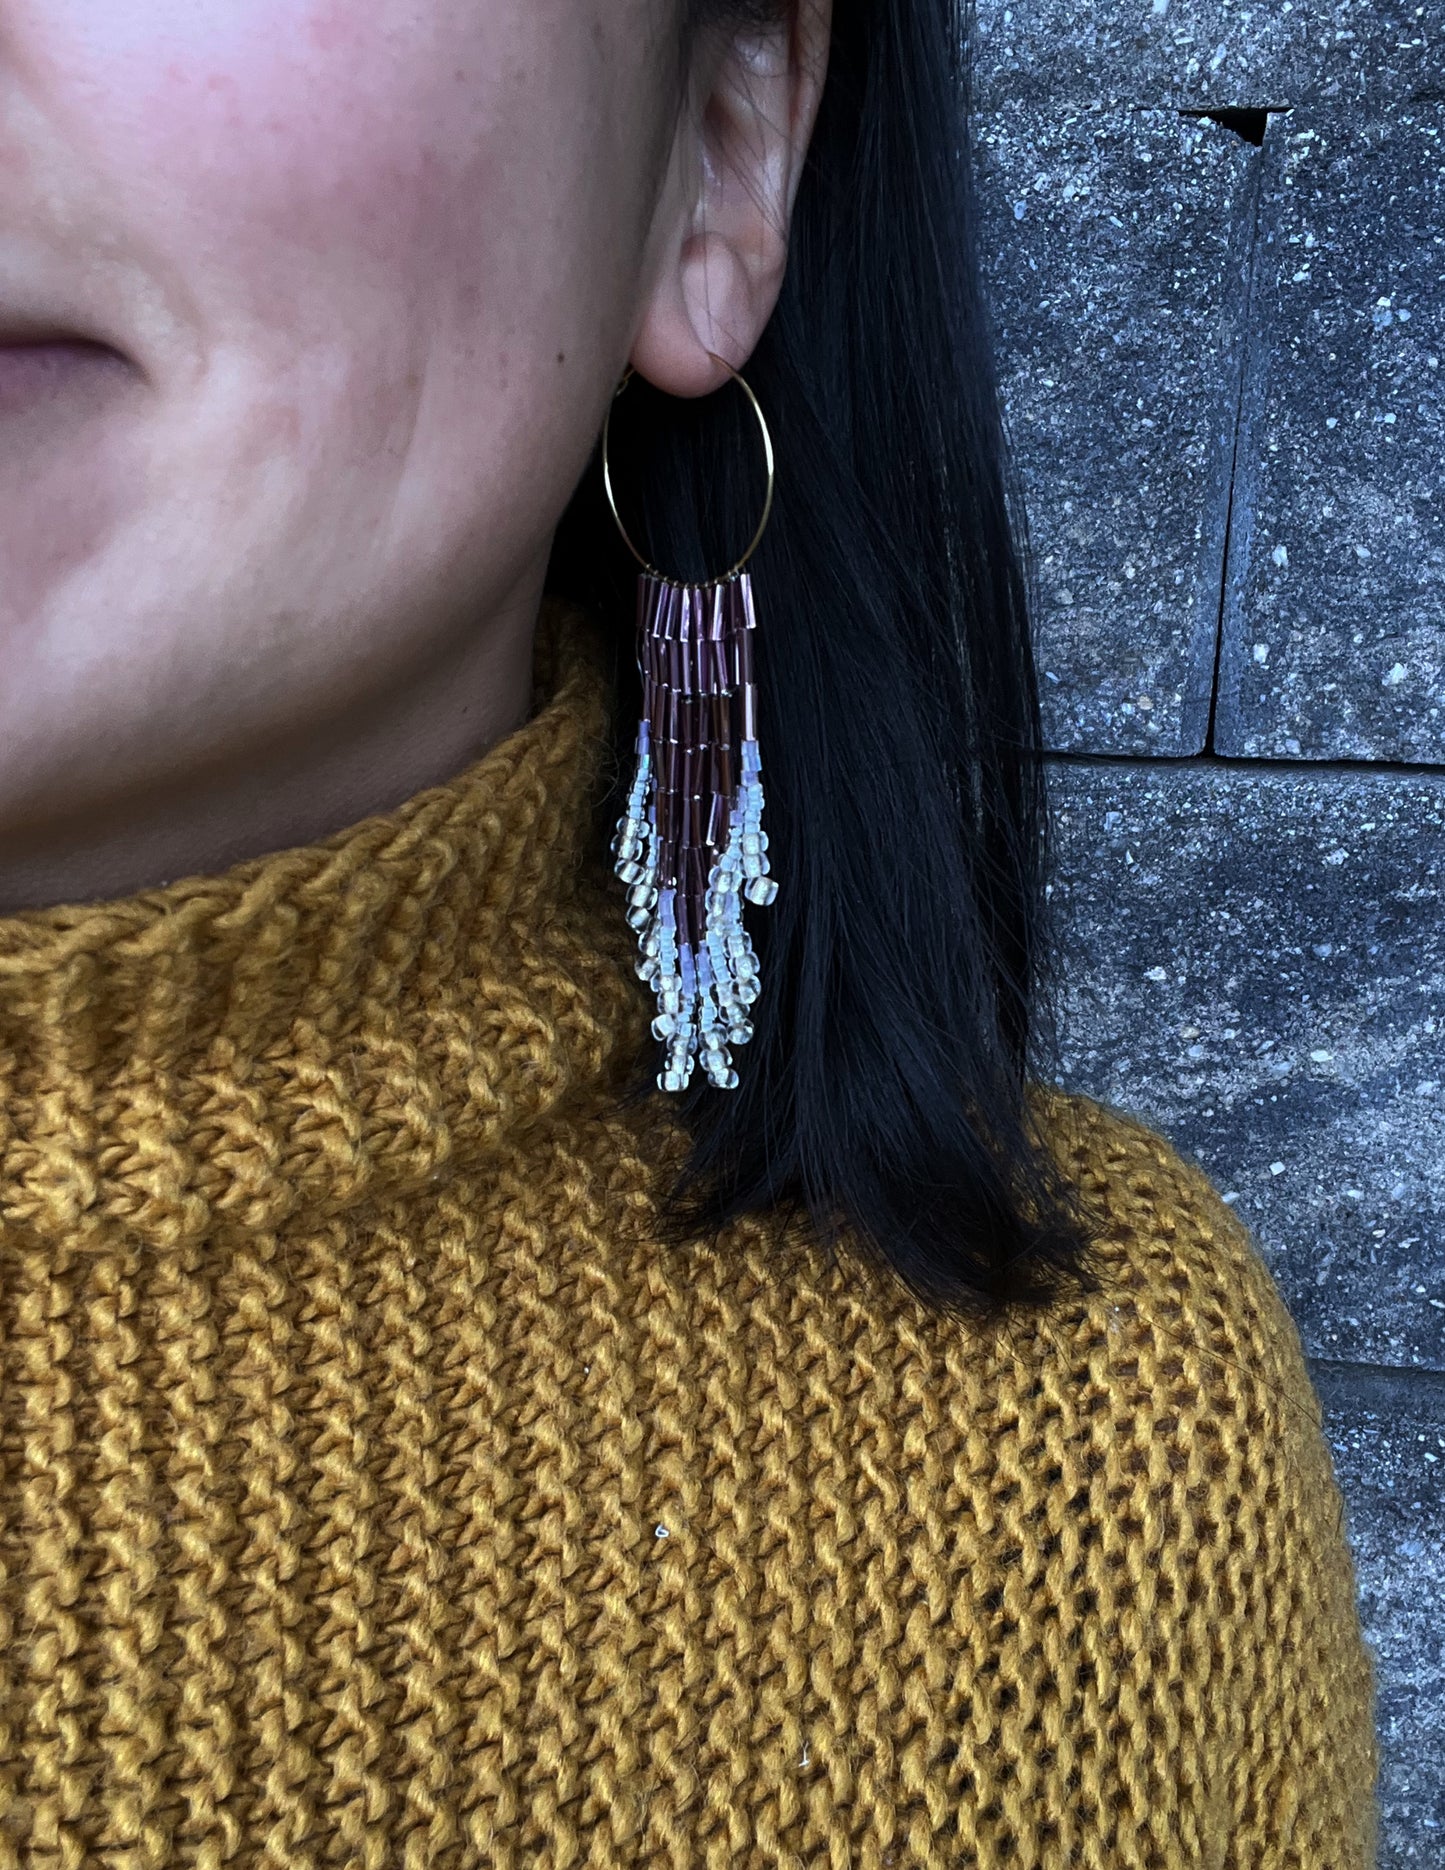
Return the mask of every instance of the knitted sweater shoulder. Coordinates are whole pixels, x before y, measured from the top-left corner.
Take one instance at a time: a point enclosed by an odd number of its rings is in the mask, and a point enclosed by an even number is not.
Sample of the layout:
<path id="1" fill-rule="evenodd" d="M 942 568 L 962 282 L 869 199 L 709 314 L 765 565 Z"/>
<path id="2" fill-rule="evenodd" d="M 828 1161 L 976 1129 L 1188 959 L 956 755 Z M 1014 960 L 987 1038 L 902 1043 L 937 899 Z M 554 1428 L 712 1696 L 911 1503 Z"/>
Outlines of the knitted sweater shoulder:
<path id="1" fill-rule="evenodd" d="M 1041 1086 L 1054 1146 L 1107 1216 L 1104 1289 L 1006 1329 L 947 1322 L 755 1216 L 682 1256 L 653 1237 L 659 1187 L 686 1143 L 665 1097 L 622 1103 L 652 1016 L 617 884 L 589 854 L 614 706 L 599 626 L 550 600 L 540 623 L 532 716 L 454 780 L 321 841 L 119 899 L 0 919 L 0 1866 L 495 1866 L 497 1870 L 848 1870 L 1367 1870 L 1375 1858 L 1374 1676 L 1330 1453 L 1296 1330 L 1249 1232 L 1197 1165 L 1128 1113 Z"/>

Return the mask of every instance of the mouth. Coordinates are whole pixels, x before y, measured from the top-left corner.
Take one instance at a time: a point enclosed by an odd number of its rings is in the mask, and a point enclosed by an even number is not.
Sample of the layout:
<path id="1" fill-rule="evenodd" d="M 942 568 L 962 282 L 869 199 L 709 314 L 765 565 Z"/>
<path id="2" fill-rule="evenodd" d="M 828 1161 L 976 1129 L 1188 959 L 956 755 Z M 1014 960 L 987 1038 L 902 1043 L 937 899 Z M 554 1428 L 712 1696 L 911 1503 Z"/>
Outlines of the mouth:
<path id="1" fill-rule="evenodd" d="M 62 404 L 84 404 L 122 377 L 132 374 L 128 361 L 106 343 L 68 333 L 29 329 L 23 333 L 0 326 L 0 419 Z"/>
<path id="2" fill-rule="evenodd" d="M 6 304 L 4 296 L 0 294 L 0 348 L 25 347 L 40 344 L 90 343 L 112 348 L 97 331 L 61 322 L 52 311 L 50 315 L 28 306 L 23 302 Z"/>
<path id="3" fill-rule="evenodd" d="M 11 333 L 0 329 L 0 351 L 27 351 L 59 349 L 85 351 L 117 356 L 112 347 L 98 340 L 79 336 L 71 332 Z"/>
<path id="4" fill-rule="evenodd" d="M 8 291 L 4 270 L 0 267 L 0 356 L 10 358 L 21 355 L 37 360 L 42 354 L 64 355 L 74 361 L 130 363 L 112 341 L 114 334 L 85 316 L 78 305 L 72 309 L 61 299 L 53 299 L 48 307 L 38 292 L 33 300 L 21 289 L 17 292 Z"/>
<path id="5" fill-rule="evenodd" d="M 100 340 L 61 330 L 35 330 L 13 331 L 0 327 L 0 351 L 22 351 L 46 349 L 73 349 L 118 356 L 113 348 Z"/>

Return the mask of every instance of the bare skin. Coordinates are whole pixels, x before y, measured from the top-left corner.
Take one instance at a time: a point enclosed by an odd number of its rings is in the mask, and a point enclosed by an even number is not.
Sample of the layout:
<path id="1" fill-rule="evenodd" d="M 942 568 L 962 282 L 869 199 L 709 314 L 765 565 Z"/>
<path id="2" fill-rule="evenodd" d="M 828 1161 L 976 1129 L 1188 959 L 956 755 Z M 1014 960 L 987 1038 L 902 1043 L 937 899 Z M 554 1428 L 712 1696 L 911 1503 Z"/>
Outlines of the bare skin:
<path id="1" fill-rule="evenodd" d="M 115 896 L 329 834 L 454 774 L 527 718 L 533 640 L 549 547 L 626 364 L 676 396 L 707 395 L 744 364 L 774 308 L 785 266 L 788 222 L 825 75 L 830 0 L 806 0 L 778 28 L 704 40 L 682 98 L 672 63 L 674 0 L 196 0 L 0 0 L 0 346 L 49 333 L 103 341 L 103 353 L 0 351 L 0 912 Z"/>

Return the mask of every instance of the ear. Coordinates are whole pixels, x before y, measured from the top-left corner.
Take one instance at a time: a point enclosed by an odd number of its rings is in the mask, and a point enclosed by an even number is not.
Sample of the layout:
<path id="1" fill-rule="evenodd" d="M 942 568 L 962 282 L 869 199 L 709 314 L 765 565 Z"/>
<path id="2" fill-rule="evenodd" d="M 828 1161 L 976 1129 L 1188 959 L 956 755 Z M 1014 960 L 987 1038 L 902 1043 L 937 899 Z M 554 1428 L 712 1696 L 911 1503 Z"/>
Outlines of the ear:
<path id="1" fill-rule="evenodd" d="M 706 36 L 700 44 L 648 241 L 645 295 L 630 360 L 637 372 L 667 393 L 690 398 L 709 394 L 730 379 L 711 351 L 739 370 L 750 356 L 777 303 L 786 267 L 791 214 L 824 87 L 832 20 L 832 0 L 796 0 L 780 9 L 776 23 Z"/>

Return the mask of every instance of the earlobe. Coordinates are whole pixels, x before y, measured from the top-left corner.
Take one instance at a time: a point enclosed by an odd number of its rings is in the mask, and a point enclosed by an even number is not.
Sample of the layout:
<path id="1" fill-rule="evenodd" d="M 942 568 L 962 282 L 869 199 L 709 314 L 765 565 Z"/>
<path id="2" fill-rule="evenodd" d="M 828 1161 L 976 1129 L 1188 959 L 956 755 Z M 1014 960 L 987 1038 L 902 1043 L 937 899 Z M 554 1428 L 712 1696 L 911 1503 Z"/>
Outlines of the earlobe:
<path id="1" fill-rule="evenodd" d="M 707 395 L 727 381 L 727 374 L 715 356 L 740 369 L 756 342 L 755 317 L 748 271 L 736 249 L 720 234 L 689 235 L 654 291 L 629 360 L 640 375 L 670 394 L 686 398 Z"/>
<path id="2" fill-rule="evenodd" d="M 755 323 L 762 328 L 753 311 L 754 283 L 737 248 L 719 235 L 694 235 L 680 263 L 681 292 L 696 336 L 703 348 L 726 359 L 735 368 L 740 368 L 756 342 Z"/>

